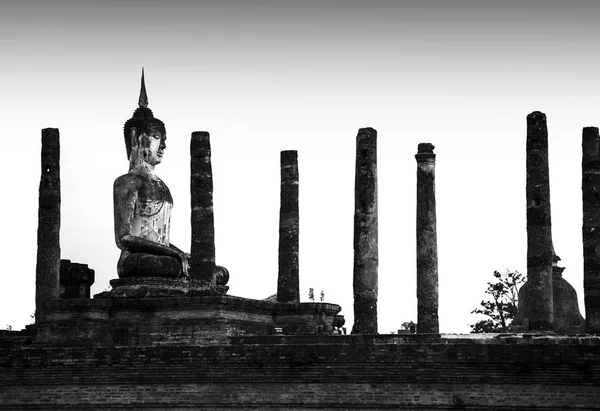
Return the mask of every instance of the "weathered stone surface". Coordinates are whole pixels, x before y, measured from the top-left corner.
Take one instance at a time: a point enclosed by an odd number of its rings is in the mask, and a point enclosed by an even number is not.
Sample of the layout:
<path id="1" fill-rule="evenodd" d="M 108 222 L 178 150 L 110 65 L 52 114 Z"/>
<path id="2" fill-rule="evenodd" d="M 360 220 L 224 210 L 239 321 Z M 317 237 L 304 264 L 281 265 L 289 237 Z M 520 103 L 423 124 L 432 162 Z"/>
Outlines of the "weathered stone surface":
<path id="1" fill-rule="evenodd" d="M 417 333 L 439 333 L 438 306 L 438 267 L 437 244 L 436 211 L 435 186 L 435 156 L 433 152 L 434 146 L 429 143 L 421 143 L 418 147 L 418 152 L 415 156 L 417 161 L 417 221 L 416 225 L 417 247 L 417 302 L 418 306 L 417 319 Z"/>
<path id="2" fill-rule="evenodd" d="M 64 299 L 52 300 L 48 305 L 47 320 L 36 326 L 35 342 L 46 345 L 84 345 L 105 346 L 210 345 L 216 342 L 228 345 L 231 336 L 264 336 L 274 334 L 277 327 L 285 335 L 334 334 L 334 320 L 341 309 L 339 305 L 324 303 L 278 303 L 217 294 L 188 296 L 187 291 L 188 283 L 183 280 L 158 277 L 116 279 L 111 280 L 112 291 L 95 295 L 95 299 Z"/>
<path id="3" fill-rule="evenodd" d="M 371 128 L 364 128 L 359 130 L 356 142 L 355 208 L 354 227 L 354 266 L 353 279 L 354 301 L 354 325 L 351 333 L 377 333 L 378 266 L 378 217 L 377 194 L 377 131 Z"/>
<path id="4" fill-rule="evenodd" d="M 529 301 L 528 309 L 529 331 L 553 331 L 553 313 L 552 264 L 553 249 L 551 231 L 550 191 L 549 180 L 548 149 L 548 136 L 545 113 L 533 112 L 527 116 L 527 146 L 526 166 L 527 232 L 528 241 L 527 258 L 527 269 Z"/>
<path id="5" fill-rule="evenodd" d="M 230 277 L 229 270 L 222 266 L 216 265 L 215 266 L 215 272 L 216 282 L 217 286 L 225 286 L 228 282 Z"/>
<path id="6" fill-rule="evenodd" d="M 503 411 L 597 409 L 600 401 L 600 337 L 560 337 L 516 336 L 484 339 L 432 338 L 428 335 L 309 335 L 233 336 L 222 343 L 206 343 L 183 345 L 163 344 L 152 346 L 138 346 L 139 330 L 135 327 L 123 328 L 121 338 L 131 337 L 131 346 L 118 341 L 109 346 L 75 345 L 30 345 L 22 347 L 0 343 L 0 409 L 13 409 L 178 410 L 335 410 L 499 410 Z M 168 328 L 171 338 L 183 334 Z"/>
<path id="7" fill-rule="evenodd" d="M 95 279 L 95 273 L 93 269 L 88 268 L 87 264 L 74 263 L 69 260 L 64 260 L 60 260 L 60 298 L 90 298 L 90 289 Z"/>
<path id="8" fill-rule="evenodd" d="M 553 302 L 553 331 L 558 334 L 568 335 L 569 334 L 582 334 L 585 330 L 585 325 L 584 320 L 579 310 L 577 294 L 574 288 L 563 278 L 562 274 L 565 268 L 558 266 L 559 257 L 554 255 L 553 259 L 552 276 Z M 529 328 L 529 321 L 530 289 L 531 285 L 528 280 L 519 290 L 518 297 L 518 310 L 514 321 L 512 327 L 515 331 L 526 330 Z"/>
<path id="9" fill-rule="evenodd" d="M 157 277 L 177 278 L 182 276 L 182 265 L 181 260 L 170 256 L 154 255 L 146 253 L 128 253 L 124 258 L 120 259 L 118 266 L 119 278 L 126 278 Z"/>
<path id="10" fill-rule="evenodd" d="M 345 317 L 342 315 L 338 315 L 340 314 L 336 315 L 333 321 L 332 326 L 337 329 L 340 329 L 340 331 L 345 324 Z"/>
<path id="11" fill-rule="evenodd" d="M 281 151 L 281 198 L 279 232 L 279 267 L 278 278 L 277 301 L 283 303 L 300 303 L 299 280 L 299 180 L 297 151 Z"/>
<path id="12" fill-rule="evenodd" d="M 324 303 L 278 303 L 275 305 L 274 318 L 274 326 L 276 331 L 285 335 L 305 335 L 326 334 L 330 335 L 334 333 L 337 314 L 341 309 L 339 305 Z"/>
<path id="13" fill-rule="evenodd" d="M 37 245 L 36 284 L 36 321 L 41 321 L 45 319 L 45 312 L 44 307 L 50 300 L 59 298 L 60 292 L 60 225 L 61 219 L 60 208 L 61 202 L 60 179 L 60 146 L 59 129 L 47 128 L 42 130 L 41 173 L 39 189 L 38 230 Z"/>
<path id="14" fill-rule="evenodd" d="M 600 135 L 597 127 L 585 127 L 582 132 L 582 188 L 583 210 L 583 224 L 582 228 L 583 238 L 584 273 L 584 296 L 586 316 L 586 332 L 600 334 Z"/>
<path id="15" fill-rule="evenodd" d="M 152 111 L 147 107 L 148 102 L 142 73 L 142 83 L 138 105 L 132 117 L 125 123 L 124 134 L 129 164 L 129 172 L 116 179 L 114 186 L 115 241 L 121 252 L 117 267 L 119 278 L 162 277 L 187 277 L 188 265 L 188 255 L 170 243 L 170 219 L 173 202 L 168 186 L 155 174 L 155 166 L 161 163 L 166 147 L 166 130 L 163 122 L 153 116 Z"/>
<path id="16" fill-rule="evenodd" d="M 579 310 L 577 294 L 575 290 L 561 274 L 566 269 L 555 265 L 553 268 L 553 276 L 552 280 L 553 288 L 553 329 L 555 333 L 562 334 L 579 334 L 585 332 L 585 322 Z"/>
<path id="17" fill-rule="evenodd" d="M 161 277 L 144 277 L 140 278 L 126 278 L 114 279 L 110 281 L 112 289 L 105 297 L 118 298 L 143 298 L 154 297 L 181 296 L 187 294 L 189 287 L 189 282 L 185 279 L 181 279 Z M 100 298 L 105 296 L 96 296 Z"/>
<path id="18" fill-rule="evenodd" d="M 192 284 L 191 289 L 197 292 L 210 292 L 216 287 L 213 200 L 213 186 L 211 160 L 210 136 L 208 132 L 193 132 L 190 145 L 191 165 L 191 224 L 192 230 L 190 270 Z"/>

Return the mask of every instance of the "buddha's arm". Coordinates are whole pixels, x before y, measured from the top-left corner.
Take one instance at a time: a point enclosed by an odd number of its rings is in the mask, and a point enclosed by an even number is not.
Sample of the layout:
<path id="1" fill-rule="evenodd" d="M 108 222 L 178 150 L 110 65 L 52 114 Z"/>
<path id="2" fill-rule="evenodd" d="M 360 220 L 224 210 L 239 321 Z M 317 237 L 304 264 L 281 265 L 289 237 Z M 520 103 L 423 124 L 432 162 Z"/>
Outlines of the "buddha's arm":
<path id="1" fill-rule="evenodd" d="M 169 245 L 170 248 L 178 253 L 182 263 L 182 267 L 185 277 L 189 276 L 189 264 L 190 254 L 187 254 L 171 243 Z"/>
<path id="2" fill-rule="evenodd" d="M 157 255 L 162 255 L 174 257 L 180 259 L 186 255 L 177 249 L 137 236 L 127 234 L 121 238 L 121 243 L 124 249 L 131 252 L 140 252 Z"/>

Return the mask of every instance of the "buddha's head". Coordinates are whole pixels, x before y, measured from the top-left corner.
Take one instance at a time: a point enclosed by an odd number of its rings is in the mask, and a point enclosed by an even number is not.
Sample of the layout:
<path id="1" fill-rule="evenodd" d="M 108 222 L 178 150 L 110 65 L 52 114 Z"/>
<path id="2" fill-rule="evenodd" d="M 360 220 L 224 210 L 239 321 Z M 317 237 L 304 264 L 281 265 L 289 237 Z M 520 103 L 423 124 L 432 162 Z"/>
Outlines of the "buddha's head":
<path id="1" fill-rule="evenodd" d="M 144 74 L 142 70 L 142 81 L 139 102 L 139 106 L 135 111 L 130 119 L 125 122 L 124 129 L 124 136 L 127 154 L 128 159 L 132 160 L 132 152 L 150 164 L 155 165 L 161 162 L 164 151 L 166 147 L 166 131 L 164 123 L 153 116 L 153 112 L 148 107 L 148 102 L 144 80 Z"/>

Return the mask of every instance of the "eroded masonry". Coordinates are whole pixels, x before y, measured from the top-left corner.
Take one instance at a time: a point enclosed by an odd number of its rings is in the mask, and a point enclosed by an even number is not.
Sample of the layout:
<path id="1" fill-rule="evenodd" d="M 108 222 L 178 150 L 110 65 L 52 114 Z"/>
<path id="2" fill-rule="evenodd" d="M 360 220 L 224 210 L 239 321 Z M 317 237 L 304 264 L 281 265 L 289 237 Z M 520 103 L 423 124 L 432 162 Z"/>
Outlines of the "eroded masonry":
<path id="1" fill-rule="evenodd" d="M 118 278 L 111 281 L 112 290 L 98 295 L 89 301 L 60 302 L 60 209 L 59 132 L 55 129 L 43 129 L 37 281 L 38 338 L 56 341 L 75 334 L 94 342 L 99 334 L 107 341 L 123 338 L 152 339 L 153 328 L 135 327 L 136 336 L 127 336 L 132 330 L 128 327 L 142 316 L 140 303 L 149 304 L 148 298 L 158 298 L 157 313 L 166 310 L 156 321 L 169 326 L 174 324 L 168 312 L 177 307 L 176 325 L 184 330 L 182 335 L 191 335 L 190 343 L 225 339 L 233 335 L 257 335 L 310 333 L 325 334 L 339 333 L 344 320 L 337 305 L 299 302 L 299 187 L 298 152 L 291 150 L 281 152 L 281 199 L 279 241 L 279 270 L 276 301 L 260 301 L 227 295 L 230 272 L 215 262 L 213 191 L 210 138 L 209 132 L 192 132 L 190 148 L 191 225 L 192 229 L 191 250 L 188 254 L 170 242 L 170 216 L 173 202 L 169 189 L 155 172 L 165 154 L 166 127 L 150 110 L 143 74 L 138 107 L 123 127 L 129 172 L 117 178 L 114 185 L 115 240 L 122 253 L 117 265 Z M 552 244 L 548 152 L 548 130 L 544 113 L 534 112 L 527 116 L 527 266 L 528 281 L 520 291 L 518 314 L 514 324 L 517 330 L 568 334 L 585 332 L 585 321 L 590 332 L 598 331 L 598 284 L 596 227 L 600 226 L 598 186 L 598 133 L 596 128 L 585 128 L 583 134 L 583 187 L 585 280 L 584 286 L 587 321 L 579 314 L 576 292 L 563 276 Z M 377 131 L 371 128 L 359 129 L 356 141 L 355 215 L 354 222 L 354 320 L 352 334 L 377 334 L 378 268 Z M 432 143 L 421 143 L 417 153 L 417 214 L 416 218 L 417 270 L 417 334 L 438 334 L 438 278 L 435 185 L 435 156 Z M 73 334 L 68 322 L 90 317 L 90 310 L 102 321 L 88 323 Z M 113 310 L 120 311 L 125 323 L 114 320 Z M 82 276 L 80 282 L 89 289 L 90 276 Z M 76 280 L 72 276 L 69 280 L 72 289 Z M 210 327 L 205 324 L 206 318 L 211 318 Z"/>
<path id="2" fill-rule="evenodd" d="M 116 245 L 121 251 L 111 289 L 89 298 L 95 272 L 85 265 L 60 258 L 60 149 L 58 129 L 42 129 L 42 145 L 36 285 L 36 323 L 23 332 L 0 332 L 0 409 L 109 409 L 132 408 L 161 409 L 386 409 L 395 408 L 418 409 L 564 409 L 596 406 L 600 401 L 600 338 L 594 335 L 600 331 L 600 142 L 597 127 L 584 128 L 582 164 L 585 319 L 580 315 L 575 289 L 563 278 L 551 235 L 547 116 L 537 111 L 527 116 L 527 282 L 520 290 L 515 334 L 491 335 L 479 339 L 439 334 L 438 276 L 449 274 L 438 271 L 434 147 L 430 142 L 418 144 L 416 189 L 417 334 L 377 335 L 378 261 L 377 130 L 362 127 L 356 138 L 356 157 L 353 273 L 354 319 L 351 336 L 346 334 L 339 304 L 299 302 L 299 181 L 298 152 L 291 150 L 281 152 L 279 267 L 276 299 L 256 300 L 228 295 L 228 283 L 237 277 L 215 261 L 212 155 L 209 132 L 192 132 L 190 145 L 191 249 L 189 253 L 170 243 L 171 192 L 156 172 L 166 151 L 166 125 L 150 110 L 143 73 L 138 107 L 123 128 L 129 170 L 114 182 L 114 225 Z"/>

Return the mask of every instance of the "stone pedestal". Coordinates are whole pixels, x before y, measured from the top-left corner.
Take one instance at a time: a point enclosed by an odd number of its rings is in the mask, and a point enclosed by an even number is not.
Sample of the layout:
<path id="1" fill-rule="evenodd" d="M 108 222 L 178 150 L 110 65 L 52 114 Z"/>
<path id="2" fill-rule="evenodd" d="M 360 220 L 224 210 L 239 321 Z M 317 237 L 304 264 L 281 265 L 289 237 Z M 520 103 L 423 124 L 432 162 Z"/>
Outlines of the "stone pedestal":
<path id="1" fill-rule="evenodd" d="M 378 266 L 378 218 L 377 195 L 377 131 L 371 128 L 359 129 L 356 142 L 355 206 L 354 229 L 354 266 L 353 279 L 354 301 L 354 325 L 351 333 L 377 333 Z"/>
<path id="2" fill-rule="evenodd" d="M 337 319 L 337 313 L 341 310 L 338 305 L 323 303 L 276 303 L 274 313 L 274 325 L 276 332 L 286 335 L 298 335 L 333 334 L 336 327 L 343 322 L 343 318 Z"/>
<path id="3" fill-rule="evenodd" d="M 155 297 L 182 296 L 188 293 L 189 287 L 189 281 L 182 279 L 177 279 L 162 277 L 137 277 L 133 278 L 123 278 L 110 280 L 110 284 L 112 288 L 109 294 L 111 298 L 140 298 Z"/>
<path id="4" fill-rule="evenodd" d="M 418 152 L 415 157 L 417 161 L 417 221 L 416 226 L 417 248 L 417 302 L 418 306 L 417 319 L 417 333 L 439 333 L 438 306 L 438 267 L 437 244 L 436 211 L 435 186 L 435 156 L 433 152 L 434 146 L 429 143 L 421 143 L 418 147 Z"/>
<path id="5" fill-rule="evenodd" d="M 94 299 L 60 299 L 49 301 L 47 319 L 36 326 L 35 343 L 64 345 L 115 346 L 213 346 L 219 344 L 231 345 L 231 337 L 282 335 L 302 335 L 333 334 L 340 321 L 337 315 L 341 309 L 339 305 L 323 303 L 279 303 L 255 300 L 225 295 L 165 295 L 164 292 L 183 293 L 187 284 L 179 280 L 158 278 L 111 280 L 113 291 L 96 295 Z"/>

